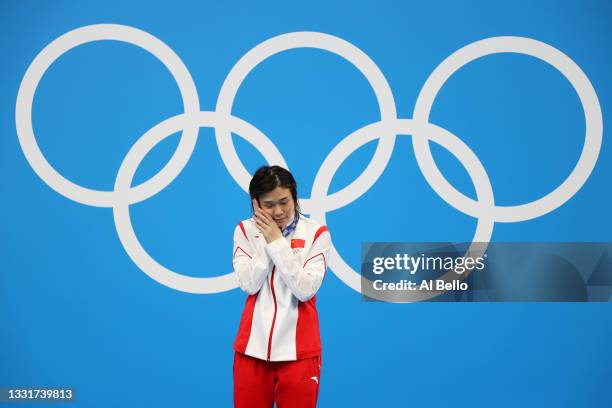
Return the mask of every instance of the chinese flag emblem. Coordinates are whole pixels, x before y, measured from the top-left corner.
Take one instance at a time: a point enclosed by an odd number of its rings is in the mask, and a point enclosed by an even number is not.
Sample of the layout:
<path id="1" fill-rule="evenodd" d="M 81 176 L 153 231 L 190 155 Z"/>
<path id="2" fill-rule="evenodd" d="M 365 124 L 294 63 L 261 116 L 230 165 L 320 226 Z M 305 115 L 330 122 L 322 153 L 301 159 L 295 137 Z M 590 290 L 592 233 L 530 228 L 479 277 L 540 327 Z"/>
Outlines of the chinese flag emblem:
<path id="1" fill-rule="evenodd" d="M 304 248 L 305 242 L 305 240 L 303 239 L 291 239 L 291 248 Z"/>

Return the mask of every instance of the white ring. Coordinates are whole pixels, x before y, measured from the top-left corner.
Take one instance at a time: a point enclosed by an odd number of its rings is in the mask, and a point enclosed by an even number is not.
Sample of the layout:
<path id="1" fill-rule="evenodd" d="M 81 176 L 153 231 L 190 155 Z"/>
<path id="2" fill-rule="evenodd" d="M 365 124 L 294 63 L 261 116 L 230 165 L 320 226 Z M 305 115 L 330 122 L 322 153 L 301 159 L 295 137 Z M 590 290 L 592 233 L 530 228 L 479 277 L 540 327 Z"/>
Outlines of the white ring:
<path id="1" fill-rule="evenodd" d="M 491 210 L 494 206 L 494 200 L 492 187 L 486 171 L 476 156 L 463 141 L 448 131 L 429 123 L 421 123 L 408 119 L 399 119 L 392 122 L 377 122 L 361 128 L 345 138 L 332 150 L 323 163 L 314 180 L 311 197 L 316 201 L 326 196 L 332 179 L 342 162 L 361 146 L 377 138 L 381 131 L 391 131 L 395 134 L 412 135 L 414 139 L 431 140 L 445 148 L 459 160 L 468 173 L 474 185 L 478 199 L 479 213 L 476 230 L 472 242 L 477 244 L 490 242 L 494 224 Z M 350 267 L 341 257 L 332 243 L 329 263 L 332 270 L 343 282 L 356 291 L 361 293 L 361 275 Z M 326 211 L 314 210 L 311 217 L 321 223 L 326 225 Z M 418 300 L 423 300 L 438 295 L 435 293 L 421 293 Z"/>
<path id="2" fill-rule="evenodd" d="M 62 55 L 73 48 L 90 42 L 102 40 L 114 40 L 128 43 L 144 49 L 159 59 L 170 72 L 177 83 L 183 102 L 185 112 L 189 114 L 198 112 L 200 108 L 196 86 L 188 70 L 173 50 L 160 40 L 148 33 L 132 27 L 113 24 L 100 24 L 81 27 L 66 33 L 47 45 L 33 60 L 23 77 L 18 93 L 16 105 L 16 125 L 19 142 L 27 160 L 38 176 L 48 185 L 60 194 L 74 201 L 87 205 L 101 207 L 112 207 L 114 202 L 113 191 L 103 191 L 86 188 L 72 182 L 57 172 L 45 158 L 38 145 L 34 134 L 32 122 L 32 105 L 37 86 L 47 69 Z M 141 201 L 153 195 L 168 176 L 169 168 L 178 165 L 181 169 L 185 166 L 195 146 L 198 131 L 198 127 L 189 127 L 184 130 L 176 151 L 168 163 L 153 177 L 134 188 L 134 202 Z"/>
<path id="3" fill-rule="evenodd" d="M 225 115 L 231 115 L 233 102 L 239 88 L 246 77 L 259 63 L 272 56 L 281 52 L 298 48 L 312 48 L 324 50 L 336 54 L 354 65 L 365 77 L 373 89 L 380 108 L 381 120 L 395 120 L 397 116 L 394 98 L 388 83 L 377 65 L 361 50 L 347 41 L 331 35 L 317 32 L 295 32 L 277 36 L 267 40 L 250 50 L 236 63 L 227 76 L 221 88 L 217 102 L 216 111 Z M 395 135 L 391 133 L 380 135 L 378 144 L 372 159 L 362 174 L 349 185 L 330 196 L 335 204 L 330 206 L 327 202 L 319 202 L 318 205 L 324 205 L 327 212 L 339 208 L 355 200 L 372 186 L 383 172 L 391 156 L 395 142 Z M 232 141 L 231 134 L 227 129 L 216 128 L 216 139 L 221 157 L 233 178 L 246 193 L 248 188 L 251 177 L 239 158 Z M 300 199 L 300 205 L 304 213 L 311 214 L 314 208 L 309 199 Z"/>
<path id="4" fill-rule="evenodd" d="M 230 129 L 260 150 L 268 152 L 271 156 L 263 156 L 270 162 L 277 162 L 282 163 L 282 157 L 280 153 L 261 132 L 249 123 L 235 117 L 228 117 L 212 112 L 199 112 L 193 115 L 182 114 L 166 119 L 145 133 L 131 148 L 124 159 L 118 172 L 114 189 L 116 200 L 113 213 L 116 229 L 120 240 L 127 253 L 135 264 L 144 272 L 153 279 L 166 286 L 181 291 L 191 293 L 214 293 L 226 291 L 237 287 L 237 281 L 232 272 L 224 275 L 213 277 L 191 277 L 174 272 L 160 264 L 151 257 L 141 245 L 136 235 L 131 222 L 129 207 L 133 200 L 130 196 L 130 186 L 137 168 L 146 155 L 160 142 L 183 128 L 206 126 L 212 127 L 223 126 Z"/>
<path id="5" fill-rule="evenodd" d="M 520 37 L 494 37 L 472 43 L 456 51 L 443 61 L 432 73 L 425 83 L 418 96 L 414 111 L 414 121 L 428 122 L 431 108 L 437 94 L 448 78 L 465 64 L 484 56 L 499 53 L 520 53 L 543 60 L 557 69 L 566 77 L 578 94 L 584 110 L 586 126 L 585 142 L 579 159 L 575 167 L 565 181 L 554 190 L 543 197 L 525 204 L 509 206 L 495 206 L 493 214 L 496 222 L 514 222 L 530 220 L 550 212 L 562 205 L 574 195 L 584 184 L 593 170 L 599 154 L 602 140 L 603 124 L 600 104 L 593 86 L 578 65 L 566 55 L 552 46 L 532 39 Z M 457 190 L 446 180 L 435 163 L 426 139 L 414 138 L 413 145 L 418 165 L 428 182 L 445 201 L 458 210 L 474 217 L 478 217 L 478 203 Z"/>

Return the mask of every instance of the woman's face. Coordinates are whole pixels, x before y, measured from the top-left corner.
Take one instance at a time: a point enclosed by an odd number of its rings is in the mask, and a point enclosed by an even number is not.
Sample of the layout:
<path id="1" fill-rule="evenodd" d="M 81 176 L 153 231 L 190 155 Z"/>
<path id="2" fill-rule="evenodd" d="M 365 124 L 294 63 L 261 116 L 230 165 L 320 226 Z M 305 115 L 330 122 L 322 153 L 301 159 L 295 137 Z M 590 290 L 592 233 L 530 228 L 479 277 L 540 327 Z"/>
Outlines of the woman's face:
<path id="1" fill-rule="evenodd" d="M 290 189 L 278 186 L 273 190 L 260 196 L 259 199 L 259 205 L 276 223 L 281 228 L 283 228 L 292 221 L 295 215 L 295 203 L 292 197 Z"/>

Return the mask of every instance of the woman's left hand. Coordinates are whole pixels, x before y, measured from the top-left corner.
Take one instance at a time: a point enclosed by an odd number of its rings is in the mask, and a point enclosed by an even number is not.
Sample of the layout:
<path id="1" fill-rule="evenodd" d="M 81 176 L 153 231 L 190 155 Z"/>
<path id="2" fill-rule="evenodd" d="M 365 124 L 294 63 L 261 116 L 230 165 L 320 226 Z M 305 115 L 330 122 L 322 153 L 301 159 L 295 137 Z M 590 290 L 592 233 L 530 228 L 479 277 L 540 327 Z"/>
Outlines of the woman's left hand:
<path id="1" fill-rule="evenodd" d="M 271 218 L 258 204 L 256 199 L 253 199 L 253 207 L 255 212 L 254 217 L 255 222 L 257 227 L 261 231 L 265 238 L 267 243 L 269 243 L 277 239 L 282 237 L 281 229 Z"/>

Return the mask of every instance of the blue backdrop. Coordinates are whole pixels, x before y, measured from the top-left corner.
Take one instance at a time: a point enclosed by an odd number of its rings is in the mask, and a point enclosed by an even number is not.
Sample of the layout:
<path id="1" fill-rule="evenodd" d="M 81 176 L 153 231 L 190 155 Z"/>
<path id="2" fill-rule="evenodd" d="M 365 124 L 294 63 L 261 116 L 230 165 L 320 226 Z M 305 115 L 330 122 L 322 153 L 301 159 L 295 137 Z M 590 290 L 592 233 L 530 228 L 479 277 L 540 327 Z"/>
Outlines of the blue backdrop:
<path id="1" fill-rule="evenodd" d="M 38 53 L 57 37 L 75 28 L 102 23 L 122 24 L 143 30 L 167 44 L 184 62 L 197 88 L 201 110 L 213 111 L 222 85 L 234 64 L 254 46 L 277 35 L 297 31 L 317 31 L 340 37 L 362 50 L 380 68 L 393 93 L 399 118 L 411 118 L 418 94 L 430 73 L 449 55 L 472 42 L 498 35 L 534 38 L 560 50 L 581 67 L 595 89 L 603 114 L 603 141 L 596 165 L 583 187 L 558 209 L 527 221 L 495 224 L 492 241 L 611 241 L 612 151 L 606 137 L 612 92 L 612 8 L 607 1 L 334 2 L 125 2 L 5 1 L 1 7 L 0 168 L 4 177 L 0 207 L 3 217 L 0 269 L 0 386 L 71 386 L 77 389 L 78 406 L 230 406 L 232 402 L 232 346 L 246 295 L 238 289 L 212 294 L 194 294 L 172 289 L 150 278 L 130 259 L 117 236 L 111 208 L 82 205 L 59 194 L 33 171 L 20 146 L 15 123 L 17 94 L 24 74 Z M 612 374 L 610 303 L 390 304 L 365 302 L 330 269 L 317 296 L 324 351 L 319 406 L 498 406 L 612 407 L 609 385 Z M 488 172 L 498 205 L 524 204 L 546 195 L 564 181 L 577 163 L 585 138 L 585 117 L 578 95 L 566 78 L 550 64 L 526 55 L 503 53 L 481 58 L 461 68 L 444 84 L 433 105 L 429 121 L 454 133 L 472 149 Z M 46 159 L 64 178 L 89 189 L 112 190 L 118 170 L 130 147 L 155 124 L 184 111 L 178 87 L 166 67 L 144 49 L 119 41 L 95 41 L 72 49 L 56 60 L 44 74 L 33 99 L 32 122 L 36 139 Z M 318 49 L 298 49 L 277 54 L 258 65 L 241 85 L 231 112 L 261 130 L 278 148 L 298 181 L 300 197 L 309 198 L 313 181 L 327 154 L 350 133 L 381 118 L 373 89 L 358 70 L 339 56 Z M 231 271 L 231 237 L 237 221 L 250 217 L 249 199 L 221 161 L 213 129 L 203 127 L 193 154 L 183 171 L 162 192 L 129 207 L 133 226 L 144 249 L 160 264 L 185 276 L 219 277 Z M 471 241 L 477 220 L 453 208 L 433 191 L 418 168 L 410 137 L 398 135 L 390 161 L 379 180 L 358 199 L 326 215 L 336 249 L 349 266 L 358 271 L 361 241 Z M 358 149 L 343 163 L 331 183 L 330 192 L 340 191 L 363 172 L 375 152 L 376 140 Z M 440 146 L 432 146 L 435 159 L 445 177 L 464 194 L 475 197 L 472 181 L 457 159 Z M 133 185 L 146 181 L 163 167 L 177 148 L 180 132 L 158 144 L 139 166 Z M 266 160 L 251 144 L 234 135 L 238 155 L 251 173 Z"/>

